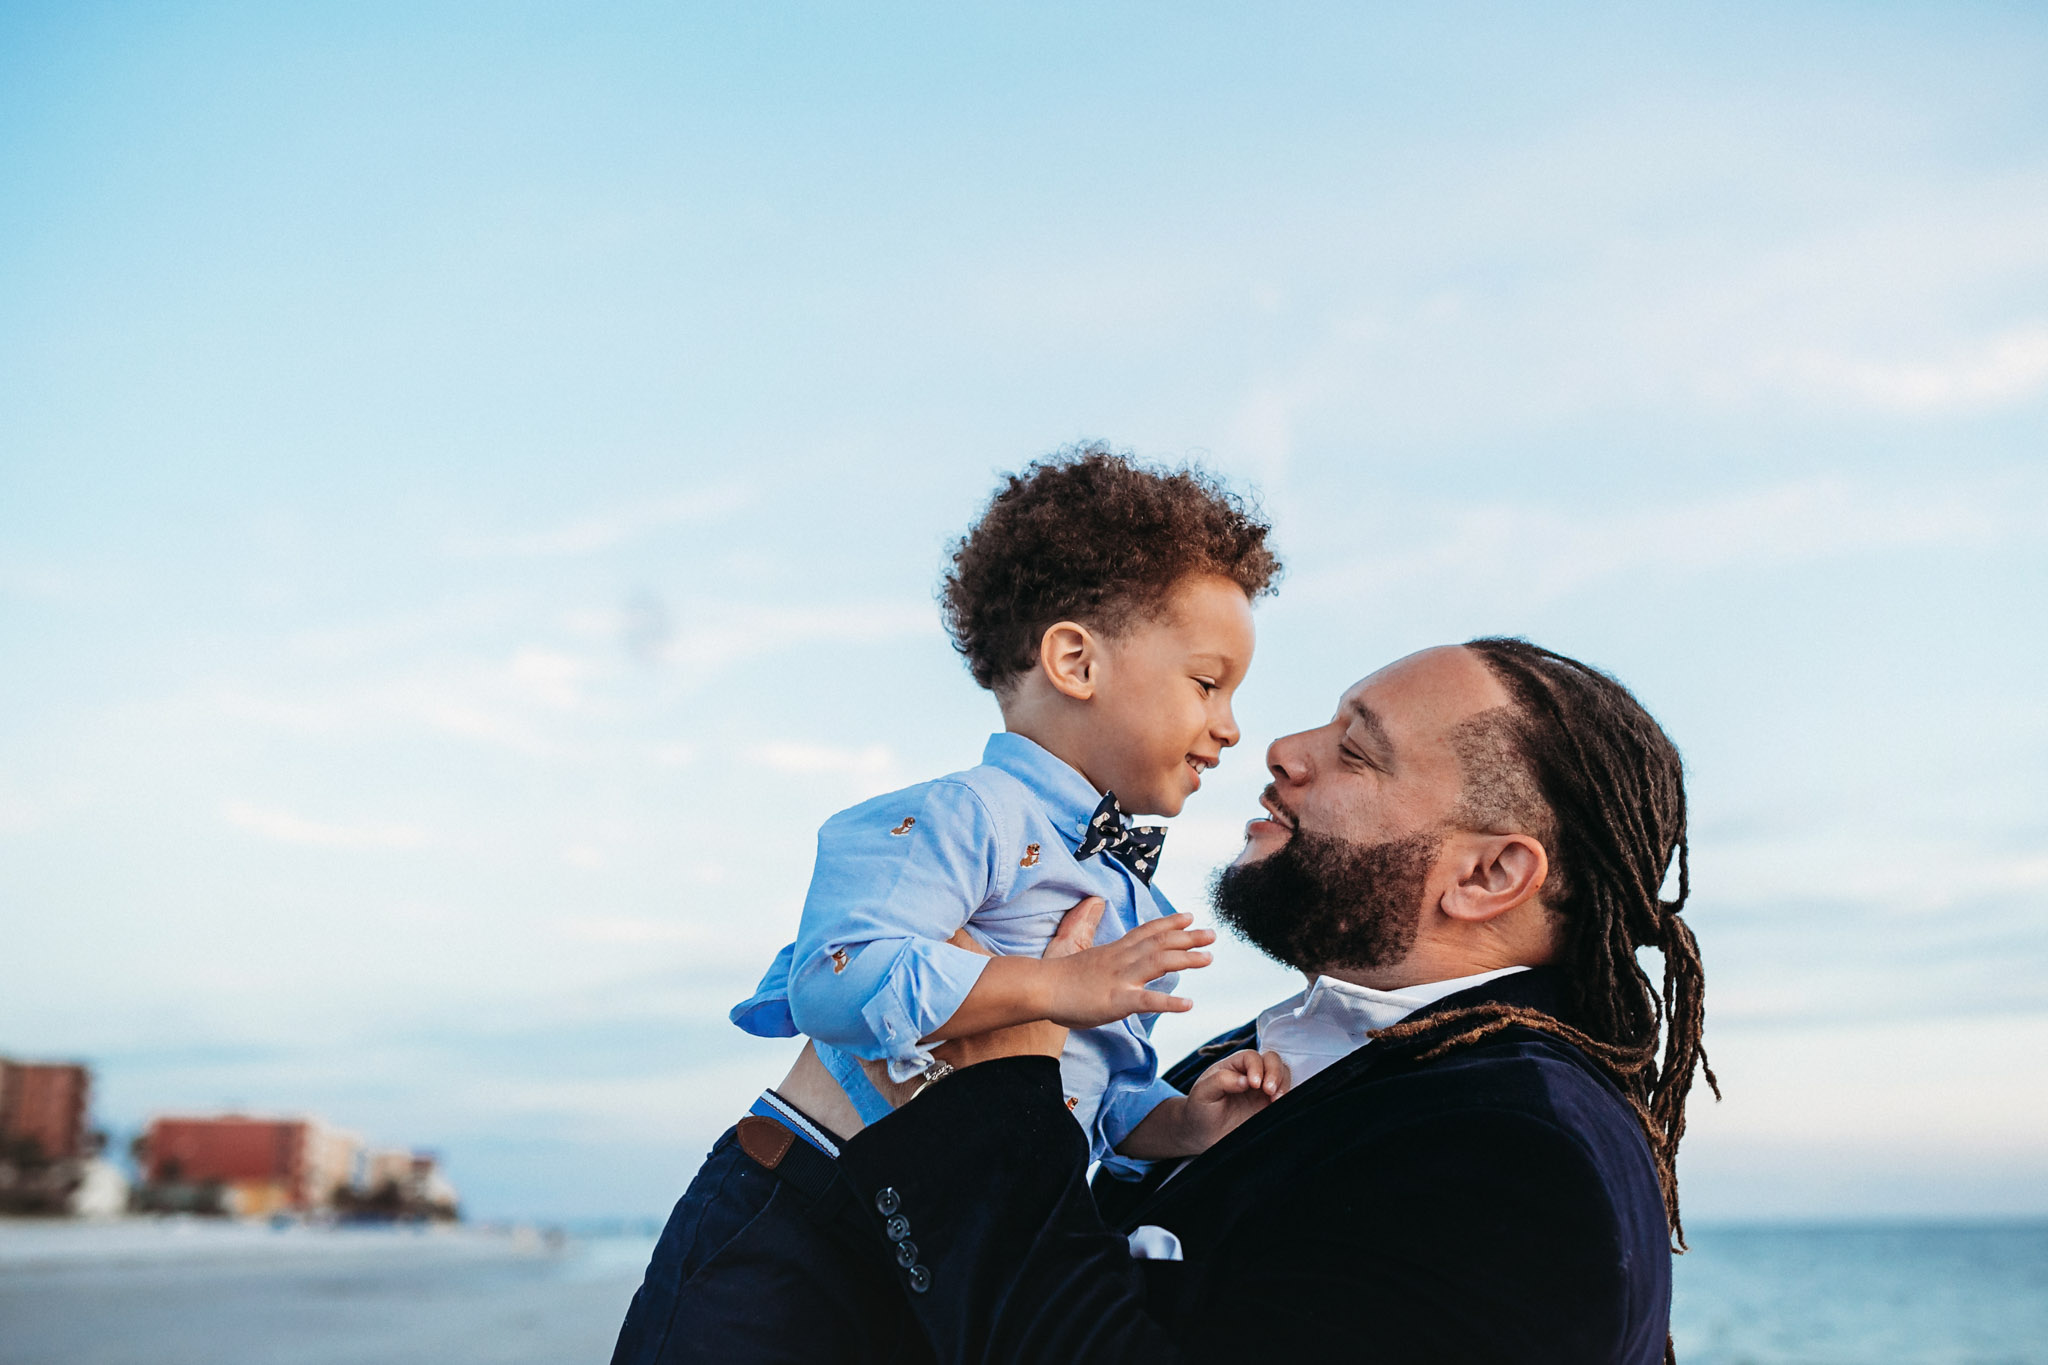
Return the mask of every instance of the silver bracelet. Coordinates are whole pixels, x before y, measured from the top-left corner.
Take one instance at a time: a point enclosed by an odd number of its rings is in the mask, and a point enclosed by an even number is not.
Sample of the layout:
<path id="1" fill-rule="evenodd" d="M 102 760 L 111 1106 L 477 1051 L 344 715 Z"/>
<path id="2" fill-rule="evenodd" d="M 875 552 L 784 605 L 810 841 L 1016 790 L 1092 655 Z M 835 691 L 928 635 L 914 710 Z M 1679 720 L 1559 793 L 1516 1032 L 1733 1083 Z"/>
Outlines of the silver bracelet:
<path id="1" fill-rule="evenodd" d="M 921 1082 L 910 1098 L 914 1101 L 933 1085 L 953 1073 L 956 1069 L 951 1063 L 941 1059 L 935 1059 L 932 1065 L 921 1075 Z"/>

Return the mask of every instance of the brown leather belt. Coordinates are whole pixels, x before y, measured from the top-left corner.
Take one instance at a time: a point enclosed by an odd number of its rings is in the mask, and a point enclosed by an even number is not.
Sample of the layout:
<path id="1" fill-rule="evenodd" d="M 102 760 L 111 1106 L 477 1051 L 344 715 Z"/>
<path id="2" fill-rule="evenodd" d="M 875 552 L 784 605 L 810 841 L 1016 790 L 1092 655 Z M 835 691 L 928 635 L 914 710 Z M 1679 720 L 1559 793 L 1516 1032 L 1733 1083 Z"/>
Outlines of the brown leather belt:
<path id="1" fill-rule="evenodd" d="M 736 1125 L 735 1137 L 743 1152 L 757 1164 L 800 1191 L 820 1213 L 853 1195 L 841 1177 L 836 1159 L 818 1144 L 830 1140 L 824 1129 L 771 1091 Z M 808 1124 L 814 1132 L 806 1133 L 797 1124 Z"/>

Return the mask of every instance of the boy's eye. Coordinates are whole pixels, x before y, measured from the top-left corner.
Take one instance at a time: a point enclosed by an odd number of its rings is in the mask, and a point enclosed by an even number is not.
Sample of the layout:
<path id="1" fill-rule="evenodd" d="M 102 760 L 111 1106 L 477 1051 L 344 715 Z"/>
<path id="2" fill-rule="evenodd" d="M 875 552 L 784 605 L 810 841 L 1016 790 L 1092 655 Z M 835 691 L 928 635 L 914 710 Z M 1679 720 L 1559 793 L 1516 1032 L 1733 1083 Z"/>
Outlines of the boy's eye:
<path id="1" fill-rule="evenodd" d="M 1217 683 L 1210 679 L 1198 677 L 1194 679 L 1204 692 L 1206 694 L 1214 692 L 1217 688 Z"/>

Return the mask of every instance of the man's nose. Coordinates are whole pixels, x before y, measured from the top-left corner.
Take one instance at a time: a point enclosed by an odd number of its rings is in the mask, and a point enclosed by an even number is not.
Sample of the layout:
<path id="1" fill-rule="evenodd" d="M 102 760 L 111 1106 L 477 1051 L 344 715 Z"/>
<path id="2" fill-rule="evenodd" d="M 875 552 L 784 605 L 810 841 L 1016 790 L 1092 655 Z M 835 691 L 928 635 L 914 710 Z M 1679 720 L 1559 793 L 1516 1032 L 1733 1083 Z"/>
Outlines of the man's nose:
<path id="1" fill-rule="evenodd" d="M 1266 757 L 1268 769 L 1280 784 L 1297 785 L 1307 780 L 1310 770 L 1304 736 L 1297 733 L 1276 739 L 1269 746 Z"/>

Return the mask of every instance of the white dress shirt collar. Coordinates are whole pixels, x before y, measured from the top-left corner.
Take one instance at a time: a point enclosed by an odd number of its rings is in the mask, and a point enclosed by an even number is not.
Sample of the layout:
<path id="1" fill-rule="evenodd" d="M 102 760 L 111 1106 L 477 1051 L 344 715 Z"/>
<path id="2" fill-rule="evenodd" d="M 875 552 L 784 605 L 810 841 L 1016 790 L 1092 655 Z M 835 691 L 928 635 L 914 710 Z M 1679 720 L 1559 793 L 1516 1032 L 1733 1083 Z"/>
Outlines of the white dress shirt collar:
<path id="1" fill-rule="evenodd" d="M 1528 968 L 1516 965 L 1494 971 L 1405 987 L 1397 991 L 1382 991 L 1322 976 L 1300 993 L 1264 1011 L 1256 1022 L 1258 1049 L 1278 1052 L 1290 1069 L 1292 1086 L 1297 1086 L 1369 1042 L 1369 1032 L 1391 1026 L 1417 1010 L 1453 994 Z"/>

